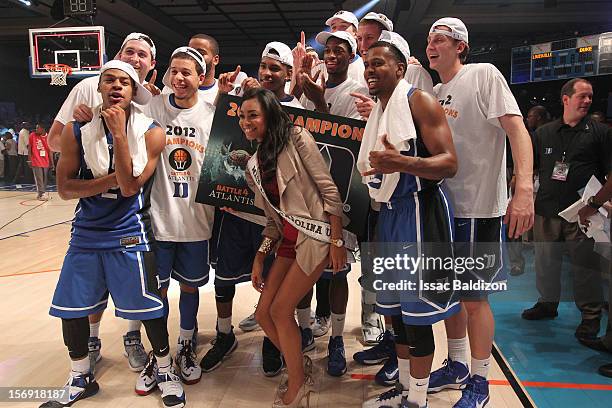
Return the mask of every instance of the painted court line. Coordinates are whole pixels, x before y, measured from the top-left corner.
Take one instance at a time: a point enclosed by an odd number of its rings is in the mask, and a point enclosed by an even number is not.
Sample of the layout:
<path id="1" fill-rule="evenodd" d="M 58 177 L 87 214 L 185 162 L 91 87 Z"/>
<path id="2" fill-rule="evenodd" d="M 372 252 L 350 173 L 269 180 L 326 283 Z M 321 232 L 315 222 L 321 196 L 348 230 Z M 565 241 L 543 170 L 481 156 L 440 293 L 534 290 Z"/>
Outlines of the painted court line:
<path id="1" fill-rule="evenodd" d="M 23 275 L 39 274 L 53 272 L 59 271 L 62 269 L 50 269 L 48 270 L 35 271 L 27 272 L 22 272 L 4 275 L 0 275 L 0 278 L 11 277 Z"/>
<path id="2" fill-rule="evenodd" d="M 543 388 L 573 389 L 586 390 L 593 390 L 612 391 L 612 385 L 602 384 L 587 384 L 571 383 L 549 382 L 527 381 L 522 381 L 521 384 L 526 387 Z M 351 374 L 351 378 L 359 380 L 374 380 L 375 375 L 365 374 Z M 508 380 L 489 380 L 489 385 L 504 386 L 511 386 Z"/>

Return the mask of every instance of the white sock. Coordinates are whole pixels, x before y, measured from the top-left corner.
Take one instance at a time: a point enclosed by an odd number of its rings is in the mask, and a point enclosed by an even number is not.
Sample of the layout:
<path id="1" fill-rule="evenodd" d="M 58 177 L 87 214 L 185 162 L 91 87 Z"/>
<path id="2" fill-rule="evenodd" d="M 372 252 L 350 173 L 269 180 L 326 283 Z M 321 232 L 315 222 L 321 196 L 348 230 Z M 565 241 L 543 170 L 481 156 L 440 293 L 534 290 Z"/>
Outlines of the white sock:
<path id="1" fill-rule="evenodd" d="M 402 385 L 404 390 L 403 391 L 404 394 L 407 394 L 410 389 L 410 360 L 406 359 L 398 358 L 399 377 L 399 381 Z"/>
<path id="2" fill-rule="evenodd" d="M 342 338 L 345 325 L 345 318 L 346 314 L 336 314 L 332 312 L 331 313 L 331 320 L 332 332 L 331 336 L 334 337 L 341 336 Z"/>
<path id="3" fill-rule="evenodd" d="M 159 371 L 163 373 L 169 372 L 172 366 L 171 355 L 169 352 L 166 356 L 162 357 L 156 356 L 156 358 L 158 366 Z"/>
<path id="4" fill-rule="evenodd" d="M 222 318 L 218 317 L 217 319 L 217 323 L 219 332 L 226 334 L 230 333 L 232 329 L 232 318 L 231 316 L 227 318 Z"/>
<path id="5" fill-rule="evenodd" d="M 472 376 L 477 375 L 478 375 L 486 379 L 488 377 L 488 373 L 490 364 L 490 357 L 486 359 L 482 360 L 476 359 L 472 357 L 471 362 L 471 372 Z"/>
<path id="6" fill-rule="evenodd" d="M 136 331 L 140 331 L 142 324 L 143 323 L 139 320 L 129 320 L 128 323 L 128 327 L 127 331 L 130 332 Z"/>
<path id="7" fill-rule="evenodd" d="M 410 392 L 408 395 L 408 403 L 416 404 L 419 407 L 423 407 L 426 405 L 427 397 L 427 392 L 429 380 L 429 376 L 422 379 L 418 379 L 410 376 Z"/>
<path id="8" fill-rule="evenodd" d="M 299 327 L 303 329 L 310 328 L 310 321 L 311 309 L 312 308 L 309 307 L 302 309 L 297 309 L 297 316 Z"/>
<path id="9" fill-rule="evenodd" d="M 90 370 L 90 363 L 89 356 L 87 356 L 80 360 L 71 360 L 71 370 L 76 373 L 85 374 L 89 372 Z"/>
<path id="10" fill-rule="evenodd" d="M 449 338 L 447 339 L 448 347 L 448 355 L 451 360 L 459 362 L 467 366 L 467 336 L 459 339 L 455 339 Z"/>
<path id="11" fill-rule="evenodd" d="M 98 323 L 89 323 L 90 332 L 89 337 L 99 337 L 99 332 L 100 322 L 96 322 Z"/>
<path id="12" fill-rule="evenodd" d="M 180 341 L 187 341 L 185 340 L 191 341 L 194 333 L 195 332 L 195 328 L 190 330 L 185 330 L 187 329 L 180 328 L 179 342 Z"/>

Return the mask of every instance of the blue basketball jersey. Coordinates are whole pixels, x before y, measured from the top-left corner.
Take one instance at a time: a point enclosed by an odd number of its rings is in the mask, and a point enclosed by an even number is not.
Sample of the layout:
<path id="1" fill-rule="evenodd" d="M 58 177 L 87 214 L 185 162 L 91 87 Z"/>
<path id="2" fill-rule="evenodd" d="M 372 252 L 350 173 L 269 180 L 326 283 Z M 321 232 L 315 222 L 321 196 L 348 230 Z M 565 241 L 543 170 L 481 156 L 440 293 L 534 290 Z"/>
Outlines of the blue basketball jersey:
<path id="1" fill-rule="evenodd" d="M 130 197 L 123 197 L 119 188 L 113 189 L 101 194 L 80 199 L 75 211 L 75 217 L 72 224 L 71 238 L 70 243 L 71 250 L 78 249 L 90 251 L 149 251 L 152 238 L 151 224 L 149 215 L 150 195 L 153 176 L 141 188 L 138 193 Z M 81 136 L 80 124 L 73 122 L 74 134 L 80 149 L 80 162 L 79 179 L 90 180 L 94 178 L 85 161 Z M 106 134 L 109 151 L 109 174 L 114 172 L 113 145 L 112 135 L 107 129 Z"/>

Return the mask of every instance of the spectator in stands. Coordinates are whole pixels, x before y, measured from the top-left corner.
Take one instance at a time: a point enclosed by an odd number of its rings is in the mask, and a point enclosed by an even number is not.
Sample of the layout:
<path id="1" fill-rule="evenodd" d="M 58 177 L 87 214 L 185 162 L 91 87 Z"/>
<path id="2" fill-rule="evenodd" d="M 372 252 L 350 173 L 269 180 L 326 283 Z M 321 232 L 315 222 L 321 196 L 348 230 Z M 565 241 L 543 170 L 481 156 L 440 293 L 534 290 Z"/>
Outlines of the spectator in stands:
<path id="1" fill-rule="evenodd" d="M 0 179 L 4 179 L 5 171 L 5 160 L 4 158 L 6 150 L 4 143 L 4 138 L 3 134 L 0 138 Z"/>
<path id="2" fill-rule="evenodd" d="M 574 299 L 582 314 L 582 320 L 575 333 L 576 338 L 594 338 L 599 331 L 603 296 L 601 275 L 599 269 L 599 258 L 593 250 L 594 241 L 583 233 L 577 222 L 570 223 L 559 217 L 558 213 L 579 199 L 578 191 L 585 186 L 593 174 L 602 182 L 611 168 L 612 132 L 599 124 L 595 125 L 587 115 L 592 102 L 593 92 L 591 83 L 584 79 L 576 78 L 565 83 L 561 90 L 563 117 L 536 129 L 534 141 L 534 166 L 539 177 L 540 185 L 536 198 L 534 231 L 536 282 L 540 298 L 532 308 L 523 311 L 522 318 L 529 320 L 556 318 L 561 288 L 562 242 L 566 242 L 570 254 L 574 288 Z"/>
<path id="3" fill-rule="evenodd" d="M 550 121 L 550 115 L 544 106 L 538 105 L 529 109 L 527 116 L 527 127 L 533 138 L 533 133 L 536 129 Z"/>
<path id="4" fill-rule="evenodd" d="M 5 140 L 4 145 L 5 145 L 6 153 L 5 159 L 7 160 L 7 171 L 5 175 L 5 180 L 13 180 L 17 164 L 17 144 L 14 139 L 13 134 L 7 131 L 4 136 Z"/>
<path id="5" fill-rule="evenodd" d="M 16 185 L 20 177 L 26 175 L 28 158 L 29 158 L 29 139 L 30 131 L 28 130 L 29 126 L 29 122 L 23 122 L 21 130 L 19 131 L 18 142 L 18 154 L 17 158 L 18 158 L 13 180 Z"/>
<path id="6" fill-rule="evenodd" d="M 44 201 L 48 200 L 48 196 L 46 193 L 46 187 L 48 179 L 48 170 L 51 164 L 51 153 L 47 141 L 47 134 L 43 125 L 39 123 L 36 126 L 36 131 L 31 133 L 29 137 L 29 156 L 33 173 L 37 191 L 37 200 Z"/>
<path id="7" fill-rule="evenodd" d="M 598 122 L 604 124 L 606 123 L 606 117 L 603 112 L 598 111 L 591 113 L 591 120 L 595 122 Z"/>

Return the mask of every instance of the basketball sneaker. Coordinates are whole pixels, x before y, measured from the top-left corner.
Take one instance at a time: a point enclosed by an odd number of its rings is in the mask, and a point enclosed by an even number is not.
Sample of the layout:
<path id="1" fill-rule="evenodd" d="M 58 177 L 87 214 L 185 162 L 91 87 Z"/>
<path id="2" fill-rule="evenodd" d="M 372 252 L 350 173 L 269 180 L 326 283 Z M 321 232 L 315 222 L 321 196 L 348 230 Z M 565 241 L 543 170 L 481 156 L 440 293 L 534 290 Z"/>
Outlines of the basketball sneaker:
<path id="1" fill-rule="evenodd" d="M 363 311 L 361 316 L 362 326 L 362 333 L 365 344 L 376 344 L 380 339 L 380 337 L 383 333 L 385 331 L 382 316 L 374 311 L 374 305 L 366 305 L 362 304 Z"/>
<path id="2" fill-rule="evenodd" d="M 183 383 L 190 385 L 199 382 L 201 377 L 202 372 L 201 368 L 197 363 L 197 357 L 193 347 L 192 341 L 187 340 L 178 343 L 176 361 L 179 375 Z"/>
<path id="3" fill-rule="evenodd" d="M 390 357 L 376 374 L 375 377 L 375 382 L 382 386 L 391 386 L 395 384 L 399 379 L 399 370 L 397 356 L 394 352 L 393 355 Z"/>
<path id="4" fill-rule="evenodd" d="M 253 312 L 253 313 L 241 321 L 240 320 L 239 327 L 243 332 L 248 332 L 261 329 L 255 317 L 255 312 Z"/>
<path id="5" fill-rule="evenodd" d="M 156 379 L 158 387 L 162 393 L 162 401 L 165 408 L 180 408 L 186 406 L 186 400 L 184 391 L 180 379 L 176 374 L 174 367 L 171 366 L 168 372 L 157 372 Z"/>
<path id="6" fill-rule="evenodd" d="M 342 336 L 338 336 L 334 337 L 330 337 L 328 345 L 328 358 L 327 371 L 329 375 L 337 377 L 341 376 L 346 373 L 347 369 L 346 361 L 345 356 L 345 351 Z"/>
<path id="7" fill-rule="evenodd" d="M 435 393 L 445 389 L 464 389 L 469 380 L 469 369 L 465 364 L 455 361 L 454 361 L 449 358 L 443 362 L 443 366 L 431 373 L 428 389 L 428 393 Z"/>
<path id="8" fill-rule="evenodd" d="M 135 392 L 139 395 L 147 395 L 154 391 L 157 384 L 156 372 L 157 370 L 157 362 L 152 350 L 148 355 L 147 363 L 146 363 L 144 368 L 139 375 L 136 384 L 135 388 Z"/>
<path id="9" fill-rule="evenodd" d="M 312 329 L 313 335 L 316 338 L 324 336 L 328 331 L 330 327 L 331 321 L 330 316 L 325 317 L 319 316 L 315 316 L 315 321 L 312 325 Z"/>
<path id="10" fill-rule="evenodd" d="M 311 328 L 307 328 L 303 329 L 300 326 L 302 351 L 303 353 L 308 352 L 312 350 L 316 347 L 312 330 Z"/>
<path id="11" fill-rule="evenodd" d="M 377 342 L 378 344 L 368 349 L 358 352 L 353 355 L 353 359 L 360 364 L 365 365 L 373 365 L 381 363 L 389 359 L 390 357 L 395 355 L 395 340 L 393 334 L 387 330 L 378 337 Z"/>
<path id="12" fill-rule="evenodd" d="M 212 347 L 205 355 L 201 361 L 200 366 L 203 372 L 208 372 L 212 371 L 221 365 L 222 361 L 230 355 L 237 347 L 238 343 L 233 331 L 233 325 L 232 330 L 227 334 L 218 331 Z"/>
<path id="13" fill-rule="evenodd" d="M 462 397 L 452 408 L 482 408 L 486 406 L 490 400 L 488 382 L 486 379 L 478 375 L 474 375 L 468 380 L 464 390 L 462 392 Z"/>
<path id="14" fill-rule="evenodd" d="M 143 371 L 147 361 L 147 354 L 142 343 L 140 331 L 132 331 L 123 336 L 124 346 L 124 356 L 127 357 L 130 370 L 137 372 Z"/>
<path id="15" fill-rule="evenodd" d="M 428 408 L 427 404 L 424 406 L 423 407 L 419 407 L 418 404 L 408 402 L 408 400 L 406 396 L 404 396 L 400 405 L 400 408 Z"/>
<path id="16" fill-rule="evenodd" d="M 284 363 L 280 350 L 277 349 L 268 337 L 264 337 L 262 348 L 262 368 L 265 376 L 269 377 L 273 377 L 279 374 L 282 370 Z"/>
<path id="17" fill-rule="evenodd" d="M 398 408 L 402 402 L 402 398 L 407 395 L 408 391 L 404 391 L 402 384 L 398 381 L 396 382 L 394 387 L 371 399 L 366 401 L 362 404 L 362 408 L 387 408 L 389 407 Z"/>
<path id="18" fill-rule="evenodd" d="M 101 340 L 97 337 L 89 337 L 88 342 L 88 352 L 90 363 L 90 369 L 93 374 L 95 371 L 95 364 L 101 360 Z"/>
<path id="19" fill-rule="evenodd" d="M 60 402 L 55 400 L 46 402 L 39 406 L 41 408 L 53 408 L 70 407 L 76 402 L 94 395 L 98 392 L 99 386 L 91 372 L 86 374 L 78 373 L 71 371 L 65 387 L 68 391 L 67 399 L 63 402 Z"/>

